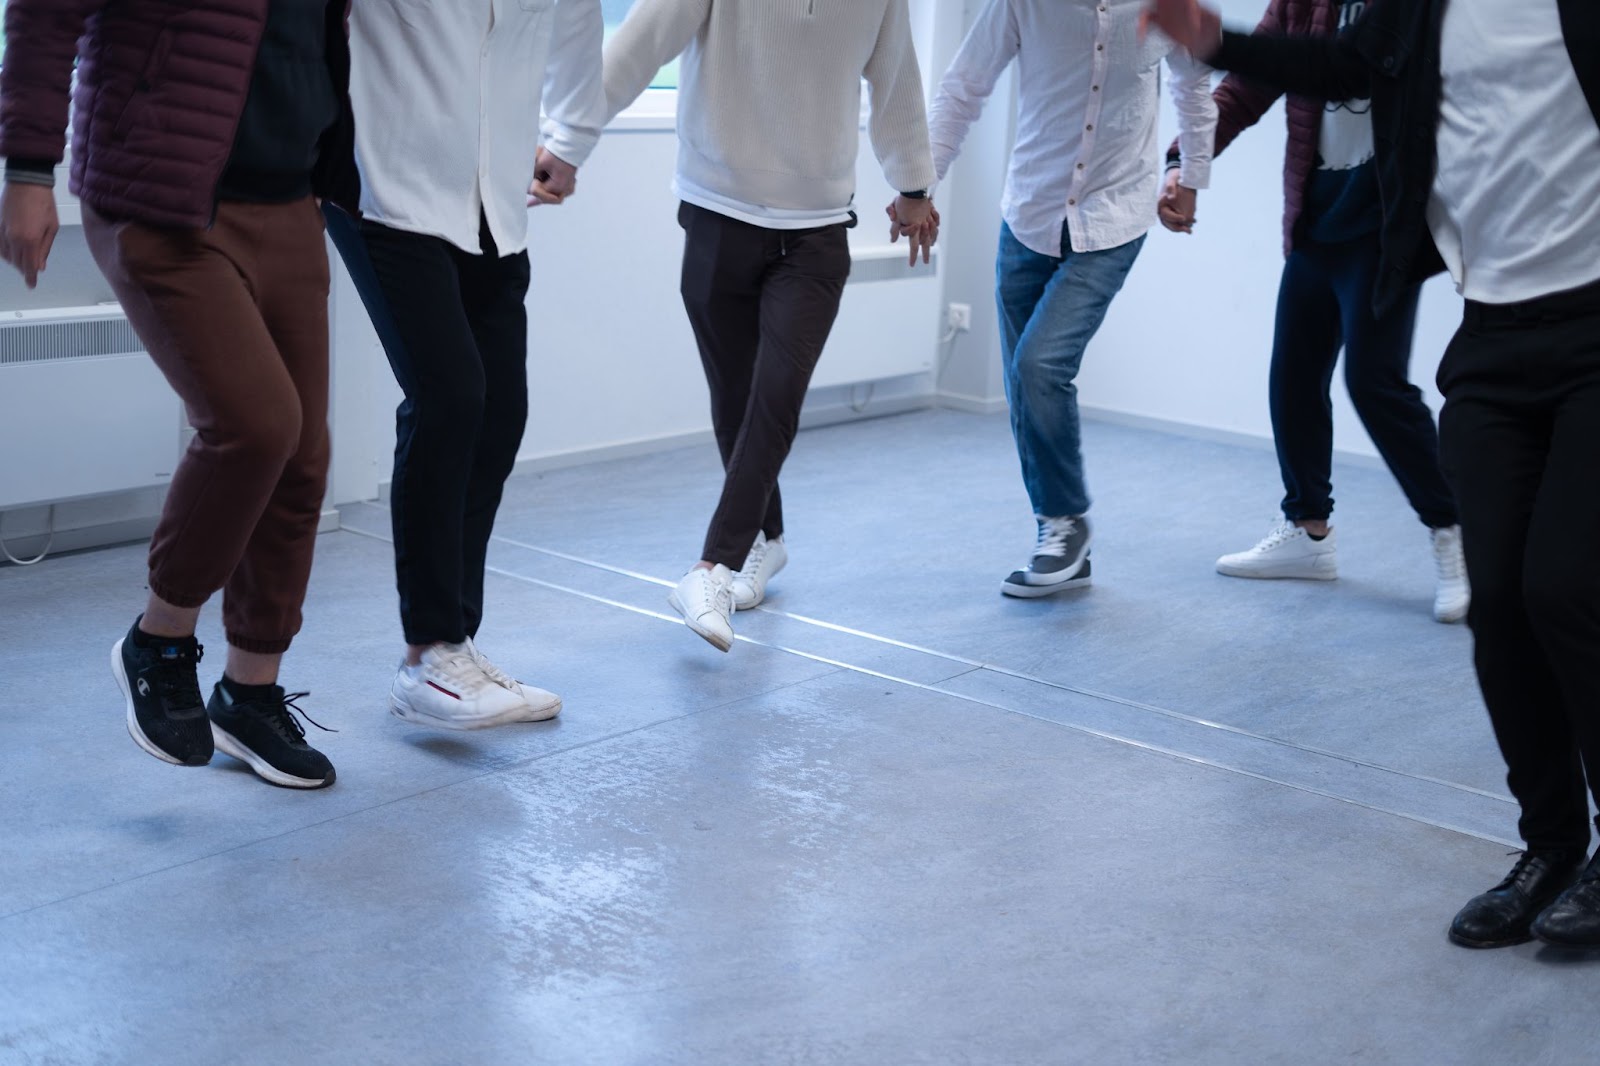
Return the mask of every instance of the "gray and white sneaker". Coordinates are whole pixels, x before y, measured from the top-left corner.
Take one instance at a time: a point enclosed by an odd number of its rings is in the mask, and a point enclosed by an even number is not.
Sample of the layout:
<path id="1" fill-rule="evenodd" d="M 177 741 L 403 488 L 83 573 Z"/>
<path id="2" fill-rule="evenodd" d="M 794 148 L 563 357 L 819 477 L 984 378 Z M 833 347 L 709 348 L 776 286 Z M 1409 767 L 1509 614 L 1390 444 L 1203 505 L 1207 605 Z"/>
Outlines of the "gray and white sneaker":
<path id="1" fill-rule="evenodd" d="M 787 560 L 786 546 L 781 536 L 770 541 L 761 533 L 746 558 L 743 568 L 733 575 L 733 603 L 736 611 L 752 610 L 764 601 L 768 582 L 786 566 Z"/>
<path id="2" fill-rule="evenodd" d="M 696 568 L 690 571 L 669 595 L 669 603 L 683 617 L 689 628 L 719 650 L 725 652 L 730 651 L 734 638 L 731 622 L 733 587 L 733 576 L 726 566 L 718 564 L 712 569 Z"/>
<path id="3" fill-rule="evenodd" d="M 1086 516 L 1069 516 L 1055 517 L 1037 516 L 1038 540 L 1028 567 L 1014 572 L 1002 583 L 1003 595 L 1021 598 L 1039 598 L 1067 590 L 1085 587 L 1091 583 L 1091 568 L 1089 556 L 1091 537 L 1090 525 Z"/>
<path id="4" fill-rule="evenodd" d="M 525 713 L 508 719 L 509 722 L 540 722 L 549 720 L 560 714 L 563 705 L 560 696 L 532 685 L 525 684 L 513 678 L 491 661 L 477 646 L 473 638 L 469 637 L 464 646 L 479 668 L 490 681 L 522 699 L 526 707 Z"/>

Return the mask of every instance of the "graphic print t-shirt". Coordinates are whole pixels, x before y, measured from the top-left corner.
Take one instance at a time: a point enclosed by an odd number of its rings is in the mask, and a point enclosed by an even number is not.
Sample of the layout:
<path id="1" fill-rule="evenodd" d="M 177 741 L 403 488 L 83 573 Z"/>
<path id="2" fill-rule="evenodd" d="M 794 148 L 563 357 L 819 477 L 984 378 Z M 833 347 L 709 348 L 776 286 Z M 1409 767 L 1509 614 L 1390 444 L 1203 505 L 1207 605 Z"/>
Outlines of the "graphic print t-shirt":
<path id="1" fill-rule="evenodd" d="M 1381 209 L 1374 162 L 1373 135 L 1369 99 L 1326 103 L 1324 110 L 1316 169 L 1310 178 L 1301 226 L 1304 235 L 1320 243 L 1338 243 L 1375 233 L 1381 226 Z M 1338 25 L 1341 34 L 1362 17 L 1369 0 L 1335 0 L 1339 6 Z"/>

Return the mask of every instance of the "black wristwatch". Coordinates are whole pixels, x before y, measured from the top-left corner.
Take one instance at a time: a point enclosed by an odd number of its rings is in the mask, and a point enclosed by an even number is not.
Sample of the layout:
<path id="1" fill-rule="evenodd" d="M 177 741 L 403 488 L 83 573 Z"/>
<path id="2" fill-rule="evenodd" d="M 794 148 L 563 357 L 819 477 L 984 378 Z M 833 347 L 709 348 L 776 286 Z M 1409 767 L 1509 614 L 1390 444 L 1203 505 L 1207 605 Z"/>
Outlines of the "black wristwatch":
<path id="1" fill-rule="evenodd" d="M 904 191 L 900 192 L 899 195 L 910 200 L 920 200 L 927 199 L 928 195 L 928 190 L 924 189 L 922 190 L 912 191 L 908 192 Z"/>

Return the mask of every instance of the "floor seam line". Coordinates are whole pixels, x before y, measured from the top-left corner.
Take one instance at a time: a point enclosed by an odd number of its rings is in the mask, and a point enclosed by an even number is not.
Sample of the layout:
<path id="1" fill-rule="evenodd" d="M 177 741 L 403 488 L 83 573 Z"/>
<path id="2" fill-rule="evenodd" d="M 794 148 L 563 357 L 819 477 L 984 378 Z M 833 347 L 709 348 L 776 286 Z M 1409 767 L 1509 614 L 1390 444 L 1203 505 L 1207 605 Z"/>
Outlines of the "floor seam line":
<path id="1" fill-rule="evenodd" d="M 1028 711 L 938 687 L 952 679 L 936 684 L 926 684 L 828 657 L 743 636 L 736 636 L 737 641 L 795 655 L 860 674 L 931 692 L 1063 728 L 1114 743 L 1254 779 L 1361 808 L 1377 811 L 1424 825 L 1499 844 L 1511 842 L 1463 828 L 1441 824 L 1421 816 L 1406 813 L 1269 776 L 1202 757 L 1082 725 L 1046 718 Z M 682 626 L 681 619 L 591 593 L 490 566 L 487 571 L 531 585 L 569 594 Z M 1215 724 L 1215 728 L 1307 754 L 1361 766 L 1360 760 L 1323 752 Z M 1471 794 L 1486 795 L 1470 788 L 1417 777 L 1373 764 L 1369 768 Z M 979 664 L 959 677 L 984 669 L 1030 682 L 1035 679 L 1009 671 Z M 1037 681 L 1041 684 L 1093 698 L 1102 698 L 1096 694 Z M 1176 712 L 1166 712 L 1169 717 L 1201 725 L 1210 724 Z M 363 531 L 350 532 L 385 543 L 382 537 Z M 1128 701 L 1113 698 L 1106 701 L 1138 709 Z M 1151 706 L 1154 713 L 1164 713 Z"/>
<path id="2" fill-rule="evenodd" d="M 1466 784 L 1400 769 L 1350 755 L 1276 737 L 1142 701 L 1043 678 L 998 664 L 975 660 L 818 619 L 759 606 L 760 612 L 971 667 L 956 678 L 982 670 L 1181 722 L 1201 728 L 1215 730 L 1300 753 L 1330 759 L 1412 781 L 1421 782 L 1514 806 L 1516 802 L 1512 796 Z M 634 571 L 494 534 L 491 539 L 504 544 L 663 587 L 671 587 L 673 583 Z M 840 662 L 776 645 L 762 645 L 832 663 Z M 498 571 L 514 578 L 543 583 L 538 579 Z M 605 602 L 644 613 L 641 609 L 601 598 Z M 385 540 L 367 532 L 351 530 L 359 535 Z M 575 592 L 549 582 L 546 587 Z M 379 504 L 365 503 L 375 509 L 384 510 Z M 658 615 L 674 622 L 671 616 Z"/>

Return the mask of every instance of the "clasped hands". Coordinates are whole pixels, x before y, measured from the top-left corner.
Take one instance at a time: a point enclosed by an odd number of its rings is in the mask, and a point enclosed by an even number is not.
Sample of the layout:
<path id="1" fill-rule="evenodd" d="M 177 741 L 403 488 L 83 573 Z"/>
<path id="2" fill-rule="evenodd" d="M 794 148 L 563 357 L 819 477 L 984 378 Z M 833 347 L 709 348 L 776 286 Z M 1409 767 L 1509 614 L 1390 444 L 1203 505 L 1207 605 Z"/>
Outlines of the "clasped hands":
<path id="1" fill-rule="evenodd" d="M 891 243 L 898 243 L 901 237 L 906 237 L 910 243 L 908 265 L 915 266 L 920 252 L 924 264 L 931 262 L 931 251 L 937 241 L 941 217 L 930 197 L 911 198 L 901 195 L 888 205 L 886 212 L 891 224 L 890 231 Z"/>

